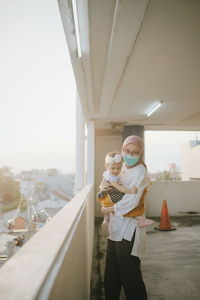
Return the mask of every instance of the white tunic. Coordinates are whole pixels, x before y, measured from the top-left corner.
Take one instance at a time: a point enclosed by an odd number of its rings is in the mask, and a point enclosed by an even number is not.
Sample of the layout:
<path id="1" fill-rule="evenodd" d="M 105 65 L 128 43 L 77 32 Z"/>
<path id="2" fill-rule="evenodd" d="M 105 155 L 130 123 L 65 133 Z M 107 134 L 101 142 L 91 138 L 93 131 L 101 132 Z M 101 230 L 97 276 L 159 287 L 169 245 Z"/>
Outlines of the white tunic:
<path id="1" fill-rule="evenodd" d="M 136 228 L 135 239 L 131 254 L 131 255 L 138 256 L 139 258 L 143 257 L 145 249 L 146 231 L 145 227 L 141 228 L 137 226 L 136 218 L 132 217 L 131 218 L 122 216 L 127 213 L 133 209 L 138 206 L 141 197 L 145 187 L 149 185 L 150 181 L 147 172 L 146 168 L 141 164 L 137 166 L 129 169 L 125 168 L 122 178 L 122 184 L 126 187 L 130 189 L 131 187 L 136 186 L 138 190 L 137 194 L 125 194 L 122 199 L 114 205 L 115 214 L 111 213 L 110 216 L 110 222 L 109 224 L 110 234 L 108 238 L 114 241 L 120 241 L 123 239 L 131 241 L 133 234 Z"/>

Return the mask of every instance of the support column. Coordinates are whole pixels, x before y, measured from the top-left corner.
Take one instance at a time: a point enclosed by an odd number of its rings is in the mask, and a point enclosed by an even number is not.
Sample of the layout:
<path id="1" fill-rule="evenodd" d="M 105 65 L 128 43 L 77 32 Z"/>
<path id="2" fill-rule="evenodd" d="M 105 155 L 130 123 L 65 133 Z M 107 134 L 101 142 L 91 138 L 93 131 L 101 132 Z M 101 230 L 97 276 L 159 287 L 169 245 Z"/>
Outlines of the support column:
<path id="1" fill-rule="evenodd" d="M 144 140 L 144 126 L 140 125 L 127 125 L 126 127 L 125 125 L 122 133 L 122 140 L 123 138 L 122 142 L 123 144 L 123 142 L 126 138 L 127 137 L 131 135 L 136 135 L 142 137 Z M 145 155 L 146 154 L 143 154 L 143 160 Z"/>
<path id="2" fill-rule="evenodd" d="M 85 183 L 85 120 L 82 109 L 78 93 L 78 91 L 76 91 L 76 156 L 75 179 L 75 183 L 74 194 L 75 194 L 82 189 Z"/>
<path id="3" fill-rule="evenodd" d="M 89 183 L 93 184 L 94 182 L 94 165 L 95 157 L 94 153 L 95 149 L 95 125 L 94 121 L 88 121 L 87 124 L 87 183 Z"/>
<path id="4" fill-rule="evenodd" d="M 144 126 L 140 125 L 127 125 L 126 127 L 125 125 L 122 133 L 123 142 L 125 139 L 125 138 L 131 135 L 136 135 L 141 137 L 144 138 Z"/>

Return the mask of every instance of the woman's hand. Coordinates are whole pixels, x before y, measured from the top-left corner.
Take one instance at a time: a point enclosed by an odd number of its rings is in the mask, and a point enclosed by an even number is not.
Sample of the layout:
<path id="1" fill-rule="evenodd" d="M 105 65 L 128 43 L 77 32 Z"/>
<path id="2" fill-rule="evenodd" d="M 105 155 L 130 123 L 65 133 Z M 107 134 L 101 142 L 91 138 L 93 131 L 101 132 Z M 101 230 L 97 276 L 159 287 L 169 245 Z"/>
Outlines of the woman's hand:
<path id="1" fill-rule="evenodd" d="M 109 206 L 111 207 L 102 207 L 101 210 L 102 214 L 105 215 L 109 214 L 110 213 L 114 213 L 114 206 Z"/>

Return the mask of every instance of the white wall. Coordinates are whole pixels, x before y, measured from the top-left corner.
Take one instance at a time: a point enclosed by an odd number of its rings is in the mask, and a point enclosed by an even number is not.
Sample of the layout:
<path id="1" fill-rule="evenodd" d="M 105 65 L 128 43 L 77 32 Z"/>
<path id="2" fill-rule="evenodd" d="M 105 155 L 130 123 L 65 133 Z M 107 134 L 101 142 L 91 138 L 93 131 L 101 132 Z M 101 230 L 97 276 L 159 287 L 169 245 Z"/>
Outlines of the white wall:
<path id="1" fill-rule="evenodd" d="M 190 141 L 186 142 L 188 143 L 183 144 L 182 149 L 182 180 L 190 180 L 190 178 L 200 178 L 200 145 L 194 147 L 190 147 Z"/>
<path id="2" fill-rule="evenodd" d="M 146 216 L 160 216 L 161 212 L 162 201 L 167 199 L 168 210 L 170 216 L 179 216 L 184 215 L 180 212 L 196 211 L 200 212 L 200 181 L 166 181 L 162 182 L 153 182 L 151 186 L 148 194 L 146 200 Z"/>

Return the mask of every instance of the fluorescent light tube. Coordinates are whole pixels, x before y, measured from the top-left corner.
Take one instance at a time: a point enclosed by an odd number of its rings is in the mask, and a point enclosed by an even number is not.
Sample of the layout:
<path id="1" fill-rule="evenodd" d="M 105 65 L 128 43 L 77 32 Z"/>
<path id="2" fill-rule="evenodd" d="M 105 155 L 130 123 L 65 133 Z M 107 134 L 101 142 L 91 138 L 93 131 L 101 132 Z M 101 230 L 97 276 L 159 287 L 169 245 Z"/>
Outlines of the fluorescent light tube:
<path id="1" fill-rule="evenodd" d="M 147 112 L 147 117 L 148 117 L 154 113 L 162 104 L 162 101 L 160 101 L 148 114 Z"/>
<path id="2" fill-rule="evenodd" d="M 78 57 L 80 58 L 82 57 L 81 48 L 80 37 L 79 24 L 78 20 L 77 5 L 76 0 L 72 0 L 73 15 L 74 17 L 75 33 L 76 39 L 77 49 Z"/>

